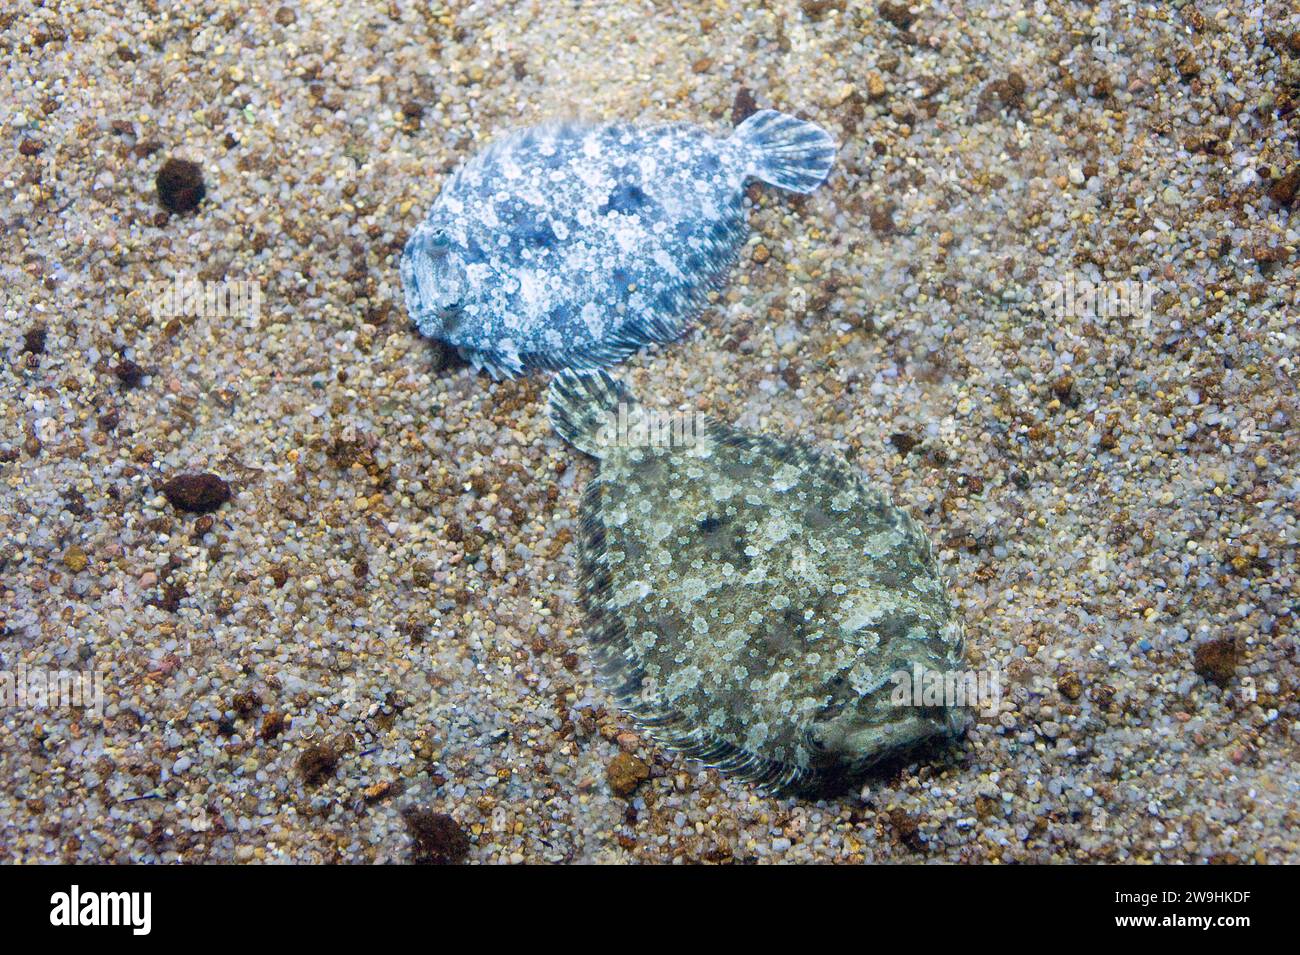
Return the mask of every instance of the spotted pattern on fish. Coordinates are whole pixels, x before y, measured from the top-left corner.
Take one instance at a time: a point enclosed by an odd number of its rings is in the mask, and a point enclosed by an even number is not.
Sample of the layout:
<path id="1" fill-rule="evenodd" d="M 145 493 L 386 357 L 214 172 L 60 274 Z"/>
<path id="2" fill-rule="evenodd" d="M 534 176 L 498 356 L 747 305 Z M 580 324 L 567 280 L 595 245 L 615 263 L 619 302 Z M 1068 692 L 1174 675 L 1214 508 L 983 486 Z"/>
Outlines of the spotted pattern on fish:
<path id="1" fill-rule="evenodd" d="M 893 673 L 960 669 L 964 632 L 922 527 L 844 460 L 819 453 L 806 445 L 742 431 L 709 419 L 702 435 L 686 446 L 620 446 L 603 426 L 621 405 L 626 416 L 644 413 L 626 389 L 603 372 L 558 375 L 550 390 L 550 417 L 560 436 L 598 458 L 599 474 L 583 495 L 580 557 L 587 630 L 600 669 L 620 705 L 658 742 L 776 792 L 809 792 L 856 777 L 882 758 L 931 738 L 961 734 L 970 716 L 964 708 L 899 706 L 890 701 Z"/>
<path id="2" fill-rule="evenodd" d="M 447 181 L 427 217 L 407 241 L 399 268 L 408 310 L 421 332 L 455 346 L 464 357 L 498 377 L 516 375 L 532 368 L 597 368 L 620 360 L 647 343 L 675 340 L 724 280 L 748 232 L 743 205 L 745 184 L 755 179 L 795 192 L 810 193 L 827 177 L 835 154 L 835 142 L 819 126 L 767 109 L 754 114 L 725 139 L 694 125 L 567 124 L 514 131 L 472 158 Z"/>

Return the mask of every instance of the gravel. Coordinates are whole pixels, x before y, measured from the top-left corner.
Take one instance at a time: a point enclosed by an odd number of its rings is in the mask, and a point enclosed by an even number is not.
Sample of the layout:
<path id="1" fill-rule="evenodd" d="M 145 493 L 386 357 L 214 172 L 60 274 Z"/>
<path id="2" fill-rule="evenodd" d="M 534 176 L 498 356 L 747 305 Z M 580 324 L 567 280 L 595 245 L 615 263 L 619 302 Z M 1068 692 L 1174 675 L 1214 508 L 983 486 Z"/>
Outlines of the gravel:
<path id="1" fill-rule="evenodd" d="M 0 180 L 9 253 L 0 264 L 6 363 L 0 374 L 0 668 L 93 669 L 104 673 L 105 710 L 0 708 L 0 861 L 153 862 L 622 861 L 1297 862 L 1297 321 L 1295 182 L 1300 93 L 1300 17 L 1289 2 L 886 4 L 671 4 L 575 3 L 109 4 L 15 2 L 0 17 Z M 795 111 L 825 125 L 844 143 L 831 182 L 808 200 L 752 193 L 753 239 L 730 284 L 684 341 L 639 355 L 618 371 L 645 400 L 810 439 L 851 458 L 927 525 L 966 619 L 972 664 L 1004 674 L 1004 700 L 958 747 L 903 762 L 833 801 L 774 800 L 664 752 L 631 731 L 594 680 L 575 594 L 575 510 L 591 469 L 549 432 L 542 401 L 545 376 L 493 384 L 413 334 L 401 303 L 395 256 L 451 169 L 501 129 L 581 110 L 592 118 L 705 122 L 720 131 L 753 103 Z M 1151 311 L 1119 316 L 1045 314 L 1048 281 L 1152 282 Z M 156 299 L 177 278 L 259 284 L 257 314 L 170 314 Z M 177 512 L 158 489 L 178 474 L 215 474 L 231 496 L 207 515 Z M 158 172 L 173 159 L 197 165 L 205 198 L 182 216 L 159 206 Z M 622 753 L 649 768 L 623 798 L 610 791 L 609 768 Z"/>

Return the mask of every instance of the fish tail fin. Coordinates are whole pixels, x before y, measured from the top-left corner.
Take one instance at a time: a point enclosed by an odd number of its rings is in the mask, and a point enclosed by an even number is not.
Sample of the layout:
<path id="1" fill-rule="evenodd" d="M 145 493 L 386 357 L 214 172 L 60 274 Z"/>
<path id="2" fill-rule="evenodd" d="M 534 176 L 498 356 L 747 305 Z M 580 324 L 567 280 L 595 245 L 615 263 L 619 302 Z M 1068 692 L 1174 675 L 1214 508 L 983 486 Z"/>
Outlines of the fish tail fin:
<path id="1" fill-rule="evenodd" d="M 624 420 L 638 404 L 627 388 L 604 371 L 563 371 L 555 376 L 549 387 L 548 410 L 553 427 L 563 439 L 585 453 L 598 458 L 603 457 L 604 449 L 614 438 L 620 417 Z"/>
<path id="2" fill-rule="evenodd" d="M 760 110 L 749 117 L 736 128 L 734 135 L 751 150 L 753 165 L 749 175 L 769 185 L 802 194 L 811 193 L 826 180 L 834 161 L 837 146 L 833 138 L 817 125 L 774 110 Z"/>

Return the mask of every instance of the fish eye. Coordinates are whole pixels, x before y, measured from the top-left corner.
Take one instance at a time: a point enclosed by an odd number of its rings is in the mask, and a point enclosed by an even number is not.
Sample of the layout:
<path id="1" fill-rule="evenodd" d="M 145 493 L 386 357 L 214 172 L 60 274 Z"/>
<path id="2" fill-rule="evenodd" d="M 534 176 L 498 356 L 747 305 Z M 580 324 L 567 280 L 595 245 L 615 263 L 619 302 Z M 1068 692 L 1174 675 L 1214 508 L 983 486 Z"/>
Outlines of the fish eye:
<path id="1" fill-rule="evenodd" d="M 450 239 L 445 230 L 439 229 L 432 233 L 429 242 L 430 246 L 436 249 L 446 249 L 450 244 Z"/>

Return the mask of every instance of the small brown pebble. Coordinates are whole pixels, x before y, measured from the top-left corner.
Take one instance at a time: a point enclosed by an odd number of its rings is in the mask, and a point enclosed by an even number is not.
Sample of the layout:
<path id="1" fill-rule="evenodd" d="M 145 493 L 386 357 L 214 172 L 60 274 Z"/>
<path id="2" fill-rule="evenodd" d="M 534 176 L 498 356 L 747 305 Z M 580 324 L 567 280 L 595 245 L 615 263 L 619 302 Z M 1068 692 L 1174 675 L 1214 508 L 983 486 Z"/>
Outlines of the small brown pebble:
<path id="1" fill-rule="evenodd" d="M 1201 71 L 1201 65 L 1191 50 L 1183 50 L 1178 55 L 1176 61 L 1176 66 L 1179 73 L 1184 79 L 1189 79 L 1198 75 Z"/>
<path id="2" fill-rule="evenodd" d="M 707 73 L 713 67 L 713 60 L 707 57 L 703 57 L 695 61 L 692 65 L 692 71 L 697 74 Z"/>
<path id="3" fill-rule="evenodd" d="M 215 522 L 211 515 L 203 515 L 196 520 L 194 527 L 194 532 L 196 537 L 201 537 L 208 533 L 213 529 Z"/>
<path id="4" fill-rule="evenodd" d="M 912 435 L 902 432 L 898 432 L 890 435 L 889 441 L 899 453 L 900 455 L 905 456 L 911 452 L 917 445 L 921 443 L 920 439 Z"/>
<path id="5" fill-rule="evenodd" d="M 911 11 L 909 5 L 905 2 L 891 2 L 887 1 L 880 3 L 877 9 L 880 16 L 899 29 L 905 31 L 909 29 L 917 17 Z"/>
<path id="6" fill-rule="evenodd" d="M 378 801 L 388 795 L 393 790 L 393 784 L 389 781 L 381 781 L 363 789 L 363 800 L 368 803 L 372 803 Z"/>
<path id="7" fill-rule="evenodd" d="M 200 474 L 182 474 L 175 477 L 162 486 L 161 490 L 171 505 L 179 510 L 195 513 L 206 513 L 215 510 L 231 498 L 231 490 L 229 484 L 215 474 L 204 473 Z"/>
<path id="8" fill-rule="evenodd" d="M 191 211 L 196 208 L 206 195 L 206 190 L 201 169 L 196 163 L 188 160 L 170 158 L 163 164 L 158 173 L 155 182 L 157 193 L 161 204 L 172 213 L 183 213 Z"/>
<path id="9" fill-rule="evenodd" d="M 45 147 L 44 143 L 35 139 L 23 139 L 19 145 L 19 153 L 25 157 L 32 157 L 41 153 Z"/>
<path id="10" fill-rule="evenodd" d="M 845 0 L 801 0 L 800 6 L 804 15 L 810 19 L 817 20 L 832 12 L 843 12 L 845 8 Z"/>
<path id="11" fill-rule="evenodd" d="M 74 516 L 81 517 L 88 516 L 91 512 L 87 506 L 85 496 L 80 491 L 73 487 L 69 487 L 62 493 L 65 509 Z"/>
<path id="12" fill-rule="evenodd" d="M 986 119 L 993 116 L 999 106 L 1009 111 L 1021 109 L 1028 87 L 1026 81 L 1022 75 L 1014 71 L 1007 74 L 1005 78 L 991 82 L 985 86 L 979 97 L 976 118 Z"/>
<path id="13" fill-rule="evenodd" d="M 1285 175 L 1273 182 L 1268 191 L 1269 198 L 1280 205 L 1287 206 L 1291 205 L 1300 189 L 1300 166 L 1296 166 Z"/>
<path id="14" fill-rule="evenodd" d="M 401 813 L 413 842 L 411 855 L 412 863 L 442 865 L 461 863 L 466 858 L 470 848 L 470 839 L 453 817 L 445 813 L 437 813 L 428 809 L 409 807 Z"/>
<path id="15" fill-rule="evenodd" d="M 88 558 L 84 550 L 80 547 L 74 545 L 67 550 L 63 557 L 63 562 L 66 567 L 73 572 L 77 573 L 85 569 L 88 563 Z"/>
<path id="16" fill-rule="evenodd" d="M 339 762 L 339 754 L 336 748 L 329 743 L 318 743 L 310 746 L 300 755 L 297 765 L 300 774 L 309 785 L 318 785 L 334 774 Z"/>
<path id="17" fill-rule="evenodd" d="M 879 101 L 886 95 L 887 89 L 884 79 L 879 73 L 873 71 L 868 74 L 866 82 L 867 92 L 868 98 L 873 101 Z"/>
<path id="18" fill-rule="evenodd" d="M 1058 691 L 1069 700 L 1074 701 L 1081 697 L 1083 690 L 1082 682 L 1078 674 L 1072 671 L 1067 671 L 1058 678 L 1057 685 Z"/>
<path id="19" fill-rule="evenodd" d="M 896 225 L 893 218 L 894 210 L 892 203 L 877 203 L 870 208 L 868 217 L 871 228 L 877 235 L 890 235 L 896 231 Z"/>
<path id="20" fill-rule="evenodd" d="M 296 23 L 296 14 L 291 8 L 283 6 L 275 12 L 275 22 L 281 26 L 288 26 Z"/>
<path id="21" fill-rule="evenodd" d="M 1196 647 L 1194 654 L 1194 671 L 1207 681 L 1225 688 L 1235 674 L 1238 658 L 1237 646 L 1234 638 L 1226 637 L 1211 640 Z"/>
<path id="22" fill-rule="evenodd" d="M 765 245 L 761 244 L 754 247 L 751 255 L 754 262 L 761 265 L 767 262 L 770 257 L 770 252 Z"/>
<path id="23" fill-rule="evenodd" d="M 1113 703 L 1116 692 L 1115 687 L 1105 684 L 1099 684 L 1094 686 L 1090 694 L 1091 698 L 1096 705 L 1103 709 L 1109 709 Z"/>
<path id="24" fill-rule="evenodd" d="M 47 330 L 44 326 L 38 325 L 27 330 L 24 335 L 23 351 L 28 354 L 39 355 L 44 353 L 47 340 Z"/>
<path id="25" fill-rule="evenodd" d="M 650 767 L 642 760 L 628 753 L 621 752 L 612 759 L 607 768 L 607 777 L 611 790 L 615 795 L 626 798 L 633 794 L 641 783 L 650 778 Z"/>
<path id="26" fill-rule="evenodd" d="M 758 111 L 758 106 L 752 91 L 747 87 L 741 87 L 737 92 L 733 102 L 731 118 L 733 126 L 737 126 Z"/>
<path id="27" fill-rule="evenodd" d="M 1204 31 L 1207 25 L 1207 22 L 1204 16 L 1193 4 L 1190 3 L 1182 8 L 1181 13 L 1184 22 L 1198 32 Z"/>
<path id="28" fill-rule="evenodd" d="M 1280 245 L 1272 246 L 1263 243 L 1259 243 L 1252 248 L 1251 254 L 1255 261 L 1261 265 L 1268 266 L 1287 261 L 1289 253 L 1285 247 Z"/>
<path id="29" fill-rule="evenodd" d="M 114 374 L 125 388 L 130 389 L 139 386 L 146 374 L 143 368 L 135 362 L 125 358 L 113 370 Z"/>
<path id="30" fill-rule="evenodd" d="M 168 613 L 176 613 L 179 609 L 184 598 L 188 596 L 188 591 L 182 582 L 167 582 L 162 585 L 161 595 L 155 604 Z"/>
<path id="31" fill-rule="evenodd" d="M 921 851 L 925 848 L 926 844 L 920 832 L 920 826 L 918 820 L 899 808 L 890 811 L 888 818 L 900 841 L 910 849 L 917 852 Z"/>
<path id="32" fill-rule="evenodd" d="M 1069 375 L 1063 375 L 1054 382 L 1052 386 L 1052 395 L 1064 405 L 1073 405 L 1076 401 L 1074 392 L 1075 380 L 1073 376 Z"/>
<path id="33" fill-rule="evenodd" d="M 286 723 L 286 717 L 282 712 L 272 711 L 263 717 L 259 733 L 260 737 L 264 742 L 268 742 L 279 736 L 284 730 Z"/>
<path id="34" fill-rule="evenodd" d="M 1009 108 L 1017 108 L 1023 104 L 1024 96 L 1027 90 L 1027 83 L 1023 76 L 1017 72 L 1011 71 L 1003 82 L 1003 87 L 1000 96 L 1005 106 Z"/>

